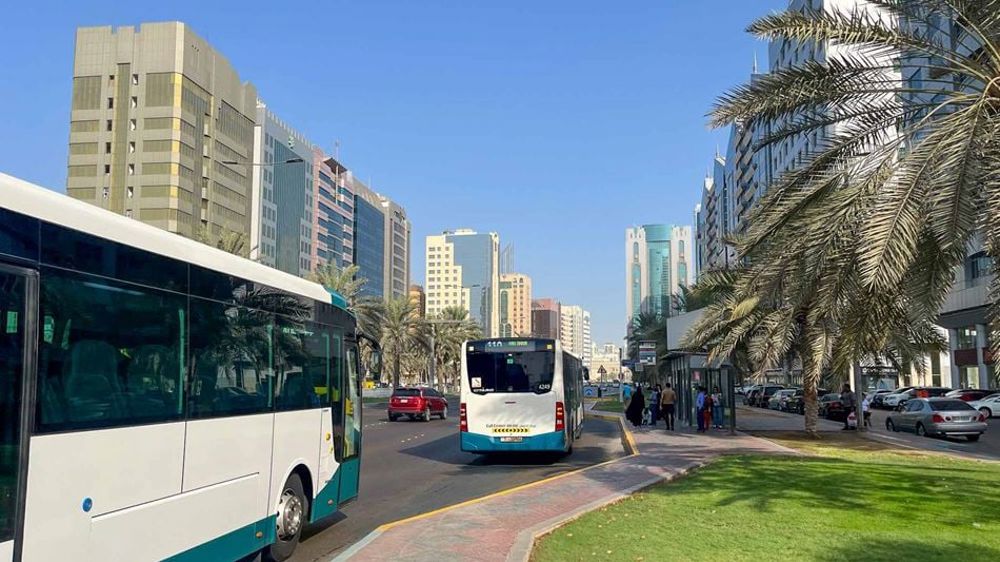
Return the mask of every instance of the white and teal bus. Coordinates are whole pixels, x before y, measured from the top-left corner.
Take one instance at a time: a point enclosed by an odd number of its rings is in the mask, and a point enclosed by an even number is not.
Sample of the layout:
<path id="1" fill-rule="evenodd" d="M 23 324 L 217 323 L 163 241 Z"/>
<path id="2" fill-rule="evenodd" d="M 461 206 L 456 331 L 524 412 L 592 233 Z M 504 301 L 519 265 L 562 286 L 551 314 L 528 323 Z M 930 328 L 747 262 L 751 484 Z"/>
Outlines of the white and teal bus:
<path id="1" fill-rule="evenodd" d="M 465 343 L 462 364 L 460 419 L 461 450 L 474 453 L 489 453 L 523 451 L 572 452 L 574 442 L 582 433 L 584 368 L 580 359 L 562 349 L 559 340 L 543 339 L 503 338 L 471 341 Z"/>
<path id="2" fill-rule="evenodd" d="M 285 560 L 297 545 L 303 526 L 331 514 L 358 495 L 361 422 L 357 326 L 342 297 L 325 291 L 321 286 L 7 176 L 0 173 L 0 562 L 71 560 L 233 560 L 262 551 L 267 559 Z"/>

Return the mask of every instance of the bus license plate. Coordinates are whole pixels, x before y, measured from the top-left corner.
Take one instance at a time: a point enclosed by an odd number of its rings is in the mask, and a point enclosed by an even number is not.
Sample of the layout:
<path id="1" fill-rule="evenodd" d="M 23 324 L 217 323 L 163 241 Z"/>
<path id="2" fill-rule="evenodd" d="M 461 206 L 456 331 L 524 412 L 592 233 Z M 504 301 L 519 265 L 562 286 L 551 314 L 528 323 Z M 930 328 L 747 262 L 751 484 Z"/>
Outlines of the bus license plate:
<path id="1" fill-rule="evenodd" d="M 523 437 L 501 437 L 500 440 L 501 443 L 519 443 L 523 441 Z"/>

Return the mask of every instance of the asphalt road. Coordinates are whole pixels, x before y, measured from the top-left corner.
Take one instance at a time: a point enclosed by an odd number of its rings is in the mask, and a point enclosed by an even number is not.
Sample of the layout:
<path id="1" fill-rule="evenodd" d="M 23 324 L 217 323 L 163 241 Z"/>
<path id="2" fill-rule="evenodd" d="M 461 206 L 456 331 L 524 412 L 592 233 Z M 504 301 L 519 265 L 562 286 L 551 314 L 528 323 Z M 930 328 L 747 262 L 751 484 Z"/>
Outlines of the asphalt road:
<path id="1" fill-rule="evenodd" d="M 329 520 L 305 529 L 303 541 L 292 558 L 293 562 L 325 561 L 363 537 L 380 525 L 600 462 L 624 455 L 617 423 L 592 418 L 585 420 L 583 437 L 575 443 L 573 455 L 540 458 L 536 456 L 507 456 L 495 459 L 461 452 L 459 448 L 457 416 L 429 422 L 404 421 L 388 422 L 384 407 L 370 406 L 364 407 L 360 498 Z M 458 412 L 459 405 L 449 404 L 449 412 Z"/>
<path id="2" fill-rule="evenodd" d="M 913 447 L 930 450 L 954 452 L 973 457 L 991 460 L 1000 460 L 1000 418 L 995 417 L 989 421 L 989 427 L 978 442 L 974 443 L 969 442 L 963 438 L 933 438 L 919 437 L 912 433 L 906 432 L 889 432 L 885 427 L 885 421 L 890 412 L 886 410 L 873 410 L 871 419 L 872 425 L 872 432 L 894 442 Z"/>

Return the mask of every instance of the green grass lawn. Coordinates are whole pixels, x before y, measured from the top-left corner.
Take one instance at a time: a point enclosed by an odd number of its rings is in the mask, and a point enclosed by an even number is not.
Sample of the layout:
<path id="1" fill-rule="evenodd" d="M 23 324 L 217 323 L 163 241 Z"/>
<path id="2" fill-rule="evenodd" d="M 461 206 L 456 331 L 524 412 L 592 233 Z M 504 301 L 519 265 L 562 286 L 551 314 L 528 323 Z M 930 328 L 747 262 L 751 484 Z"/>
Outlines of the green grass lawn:
<path id="1" fill-rule="evenodd" d="M 597 399 L 597 404 L 594 408 L 594 410 L 619 413 L 623 413 L 623 404 L 617 400 L 617 396 L 614 397 Z"/>
<path id="2" fill-rule="evenodd" d="M 713 560 L 810 560 L 821 561 L 934 560 L 945 561 L 1000 560 L 1000 465 L 957 460 L 948 457 L 851 450 L 815 445 L 808 447 L 818 456 L 801 458 L 756 456 L 728 457 L 675 482 L 663 484 L 586 515 L 538 540 L 532 558 L 533 562 L 579 560 Z"/>

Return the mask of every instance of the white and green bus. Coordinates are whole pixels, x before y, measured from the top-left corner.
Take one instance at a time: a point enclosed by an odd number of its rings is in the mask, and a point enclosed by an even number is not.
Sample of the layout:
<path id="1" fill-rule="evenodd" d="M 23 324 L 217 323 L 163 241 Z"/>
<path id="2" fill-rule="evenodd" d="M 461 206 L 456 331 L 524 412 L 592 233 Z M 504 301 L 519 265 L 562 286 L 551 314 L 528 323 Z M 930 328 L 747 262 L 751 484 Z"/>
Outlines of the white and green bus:
<path id="1" fill-rule="evenodd" d="M 260 552 L 275 561 L 290 557 L 306 524 L 332 514 L 358 494 L 361 420 L 358 331 L 343 299 L 315 284 L 7 176 L 0 174 L 0 562 L 71 560 L 233 560 Z"/>
<path id="2" fill-rule="evenodd" d="M 462 362 L 460 417 L 460 443 L 463 451 L 481 454 L 504 452 L 558 452 L 571 453 L 575 441 L 582 432 L 583 414 L 583 385 L 585 370 L 579 357 L 563 350 L 558 339 L 501 338 L 470 341 L 465 344 Z"/>

